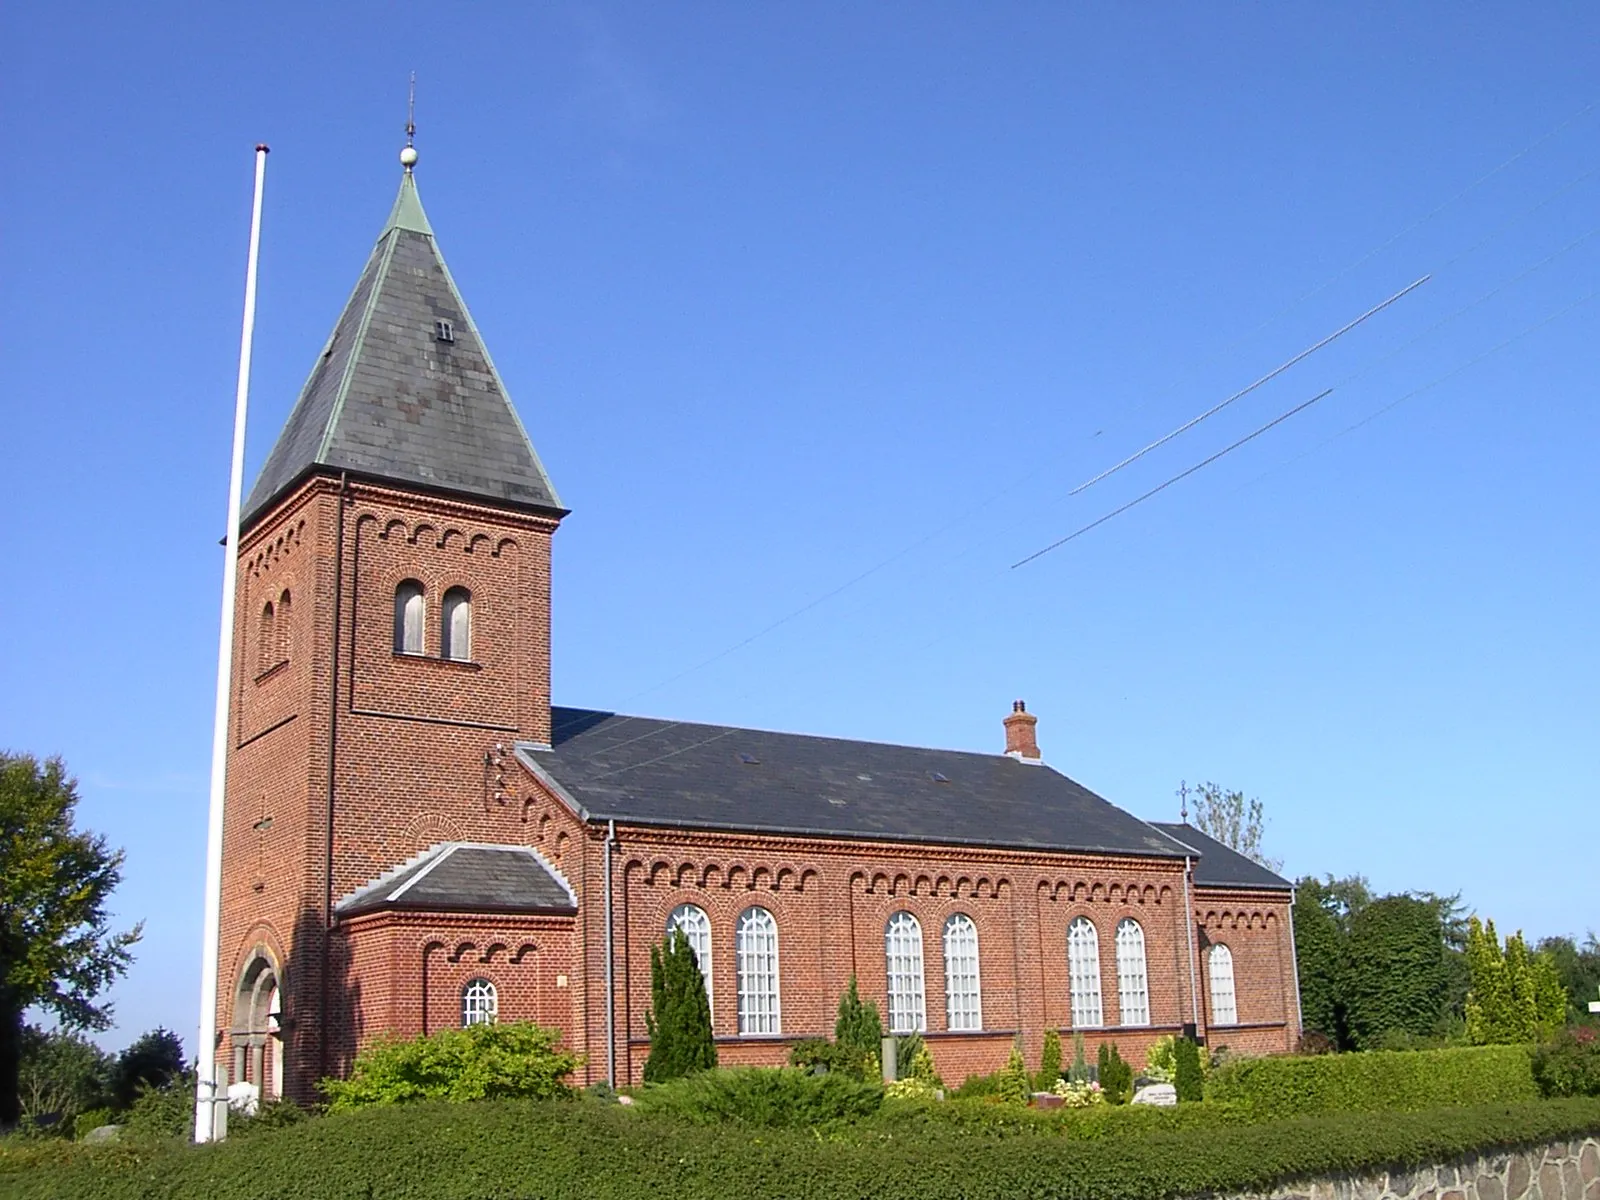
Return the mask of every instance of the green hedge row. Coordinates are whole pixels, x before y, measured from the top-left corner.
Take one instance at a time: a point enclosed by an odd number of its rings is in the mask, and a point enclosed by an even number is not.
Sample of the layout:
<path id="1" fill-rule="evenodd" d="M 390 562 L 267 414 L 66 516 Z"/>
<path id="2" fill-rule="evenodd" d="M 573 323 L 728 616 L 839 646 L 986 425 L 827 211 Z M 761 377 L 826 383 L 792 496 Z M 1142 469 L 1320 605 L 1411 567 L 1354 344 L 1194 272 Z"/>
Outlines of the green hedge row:
<path id="1" fill-rule="evenodd" d="M 852 1197 L 915 1200 L 995 1197 L 1076 1200 L 1126 1200 L 1265 1190 L 1289 1178 L 1450 1161 L 1471 1153 L 1600 1134 L 1600 1099 L 1581 1099 L 1403 1114 L 1345 1114 L 1256 1125 L 1210 1127 L 1090 1141 L 1045 1137 L 993 1140 L 938 1126 L 923 1135 L 870 1122 L 824 1136 L 812 1131 L 688 1126 L 609 1105 L 581 1102 L 494 1101 L 463 1105 L 432 1103 L 376 1108 L 305 1123 L 239 1142 L 199 1148 L 174 1145 L 152 1152 L 126 1147 L 91 1148 L 66 1165 L 0 1173 L 0 1195 L 26 1200 L 276 1200 L 514 1200 L 538 1197 L 591 1200 L 670 1196 L 683 1200 Z"/>
<path id="2" fill-rule="evenodd" d="M 1245 1106 L 1267 1118 L 1338 1112 L 1416 1111 L 1452 1105 L 1517 1103 L 1538 1098 L 1540 1093 L 1533 1079 L 1530 1048 L 1521 1046 L 1487 1046 L 1415 1051 L 1380 1051 L 1308 1057 L 1278 1057 L 1238 1060 L 1214 1073 L 1206 1088 L 1208 1097 Z"/>

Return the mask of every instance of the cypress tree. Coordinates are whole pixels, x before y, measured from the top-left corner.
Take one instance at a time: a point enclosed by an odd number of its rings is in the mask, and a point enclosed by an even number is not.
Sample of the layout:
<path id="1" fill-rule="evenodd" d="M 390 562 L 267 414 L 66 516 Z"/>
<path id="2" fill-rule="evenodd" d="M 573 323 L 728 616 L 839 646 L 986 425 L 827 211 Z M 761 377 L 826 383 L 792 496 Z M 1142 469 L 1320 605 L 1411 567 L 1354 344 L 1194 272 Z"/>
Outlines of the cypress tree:
<path id="1" fill-rule="evenodd" d="M 1190 1039 L 1180 1037 L 1174 1045 L 1175 1069 L 1174 1084 L 1177 1098 L 1180 1102 L 1199 1101 L 1203 1099 L 1203 1075 L 1199 1046 Z"/>
<path id="2" fill-rule="evenodd" d="M 872 1078 L 876 1076 L 884 1031 L 880 1015 L 874 1003 L 860 999 L 856 978 L 853 974 L 839 1003 L 835 1031 L 835 1042 L 847 1052 L 854 1072 L 864 1078 Z"/>
<path id="3" fill-rule="evenodd" d="M 1045 1033 L 1041 1055 L 1040 1068 L 1035 1080 L 1035 1089 L 1041 1091 L 1050 1091 L 1061 1079 L 1062 1058 L 1062 1049 L 1059 1033 L 1054 1029 L 1048 1029 Z"/>
<path id="4" fill-rule="evenodd" d="M 661 1082 L 717 1066 L 717 1057 L 712 1033 L 710 1009 L 704 980 L 691 945 L 681 929 L 674 929 L 663 944 L 651 948 L 652 1007 L 646 1014 L 646 1024 L 652 1046 L 642 1074 L 646 1083 Z"/>

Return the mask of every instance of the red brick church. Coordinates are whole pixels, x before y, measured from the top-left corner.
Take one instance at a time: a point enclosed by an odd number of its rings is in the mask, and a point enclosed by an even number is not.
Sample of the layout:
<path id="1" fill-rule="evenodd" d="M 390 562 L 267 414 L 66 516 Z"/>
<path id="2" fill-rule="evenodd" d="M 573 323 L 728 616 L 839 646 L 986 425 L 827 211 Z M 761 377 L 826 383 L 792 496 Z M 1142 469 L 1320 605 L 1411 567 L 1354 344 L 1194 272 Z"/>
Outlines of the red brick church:
<path id="1" fill-rule="evenodd" d="M 996 725 L 994 754 L 924 749 L 551 706 L 551 546 L 565 510 L 442 258 L 408 167 L 391 214 L 247 501 L 240 543 L 218 995 L 219 1061 L 267 1095 L 312 1099 L 318 1078 L 345 1071 L 358 1047 L 384 1031 L 410 1035 L 481 1021 L 530 1019 L 559 1028 L 586 1060 L 582 1080 L 637 1081 L 648 1050 L 649 950 L 673 925 L 686 931 L 706 974 L 722 1063 L 783 1063 L 791 1040 L 830 1034 L 837 1002 L 852 975 L 895 1031 L 922 1030 L 941 1074 L 953 1081 L 1000 1066 L 1017 1038 L 1033 1062 L 1050 1027 L 1116 1041 L 1135 1064 L 1152 1038 L 1192 1025 L 1212 1042 L 1255 1053 L 1291 1049 L 1300 1029 L 1288 882 L 1186 826 L 1144 823 L 1045 763 L 1021 701 Z"/>

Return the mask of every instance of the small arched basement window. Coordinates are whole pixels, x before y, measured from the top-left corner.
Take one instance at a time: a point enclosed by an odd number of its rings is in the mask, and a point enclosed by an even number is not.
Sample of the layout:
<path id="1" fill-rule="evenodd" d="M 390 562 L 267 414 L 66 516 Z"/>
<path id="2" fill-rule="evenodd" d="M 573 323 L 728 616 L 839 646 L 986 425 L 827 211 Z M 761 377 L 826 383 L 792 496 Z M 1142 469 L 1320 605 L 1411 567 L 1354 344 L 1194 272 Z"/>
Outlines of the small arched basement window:
<path id="1" fill-rule="evenodd" d="M 1238 1024 L 1233 958 L 1228 945 L 1217 943 L 1211 948 L 1208 959 L 1211 994 L 1211 1023 L 1216 1026 Z"/>
<path id="2" fill-rule="evenodd" d="M 922 934 L 920 924 L 914 915 L 902 910 L 892 915 L 886 926 L 885 939 L 889 1033 L 900 1034 L 926 1031 Z"/>
<path id="3" fill-rule="evenodd" d="M 461 1021 L 463 1028 L 475 1025 L 496 1023 L 498 1012 L 497 989 L 491 981 L 483 978 L 475 978 L 468 982 L 462 991 Z"/>
<path id="4" fill-rule="evenodd" d="M 444 658 L 459 661 L 470 661 L 472 656 L 471 643 L 471 596 L 467 588 L 455 587 L 446 591 L 443 597 L 442 614 L 441 654 Z"/>
<path id="5" fill-rule="evenodd" d="M 425 600 L 423 584 L 415 580 L 407 579 L 397 587 L 395 596 L 394 633 L 394 648 L 396 653 L 419 655 L 425 653 Z"/>

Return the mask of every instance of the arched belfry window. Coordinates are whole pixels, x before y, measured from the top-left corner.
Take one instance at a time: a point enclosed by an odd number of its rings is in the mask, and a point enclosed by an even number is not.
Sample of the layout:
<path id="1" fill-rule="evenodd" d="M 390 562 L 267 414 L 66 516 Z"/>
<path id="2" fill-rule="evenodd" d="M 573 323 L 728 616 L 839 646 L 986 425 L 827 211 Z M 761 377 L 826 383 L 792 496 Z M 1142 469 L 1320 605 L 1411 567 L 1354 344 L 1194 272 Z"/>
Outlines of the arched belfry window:
<path id="1" fill-rule="evenodd" d="M 712 968 L 710 923 L 707 913 L 697 905 L 686 903 L 675 908 L 668 918 L 667 935 L 682 930 L 693 952 L 703 978 L 708 1001 L 712 998 Z"/>
<path id="2" fill-rule="evenodd" d="M 471 661 L 472 620 L 470 591 L 461 587 L 454 587 L 444 593 L 442 604 L 441 654 L 444 658 L 459 661 Z"/>
<path id="3" fill-rule="evenodd" d="M 1131 918 L 1125 918 L 1119 923 L 1116 933 L 1120 1020 L 1123 1026 L 1143 1026 L 1150 1024 L 1149 1003 L 1144 934 L 1139 923 Z"/>
<path id="4" fill-rule="evenodd" d="M 1074 1028 L 1097 1028 L 1103 1024 L 1098 935 L 1094 924 L 1086 917 L 1078 916 L 1068 926 L 1068 949 L 1072 1018 Z"/>
<path id="5" fill-rule="evenodd" d="M 257 655 L 257 674 L 264 672 L 275 664 L 276 638 L 275 607 L 272 601 L 268 601 L 262 610 L 258 632 Z"/>
<path id="6" fill-rule="evenodd" d="M 926 1031 L 923 952 L 921 926 L 915 916 L 902 910 L 890 917 L 885 930 L 889 1032 L 895 1034 Z"/>
<path id="7" fill-rule="evenodd" d="M 497 989 L 491 981 L 483 978 L 475 978 L 468 982 L 462 992 L 461 1021 L 463 1028 L 480 1024 L 495 1024 L 498 1014 Z"/>
<path id="8" fill-rule="evenodd" d="M 1218 1026 L 1238 1024 L 1238 1019 L 1233 958 L 1230 948 L 1224 944 L 1219 943 L 1212 946 L 1208 958 L 1211 999 L 1211 1023 Z"/>
<path id="9" fill-rule="evenodd" d="M 273 663 L 286 662 L 291 658 L 292 640 L 292 624 L 291 620 L 292 602 L 290 590 L 284 589 L 280 596 L 275 616 L 276 624 L 275 649 L 276 657 Z"/>
<path id="10" fill-rule="evenodd" d="M 396 653 L 411 654 L 425 654 L 425 598 L 423 585 L 415 580 L 405 580 L 397 587 L 395 595 L 394 648 Z"/>

